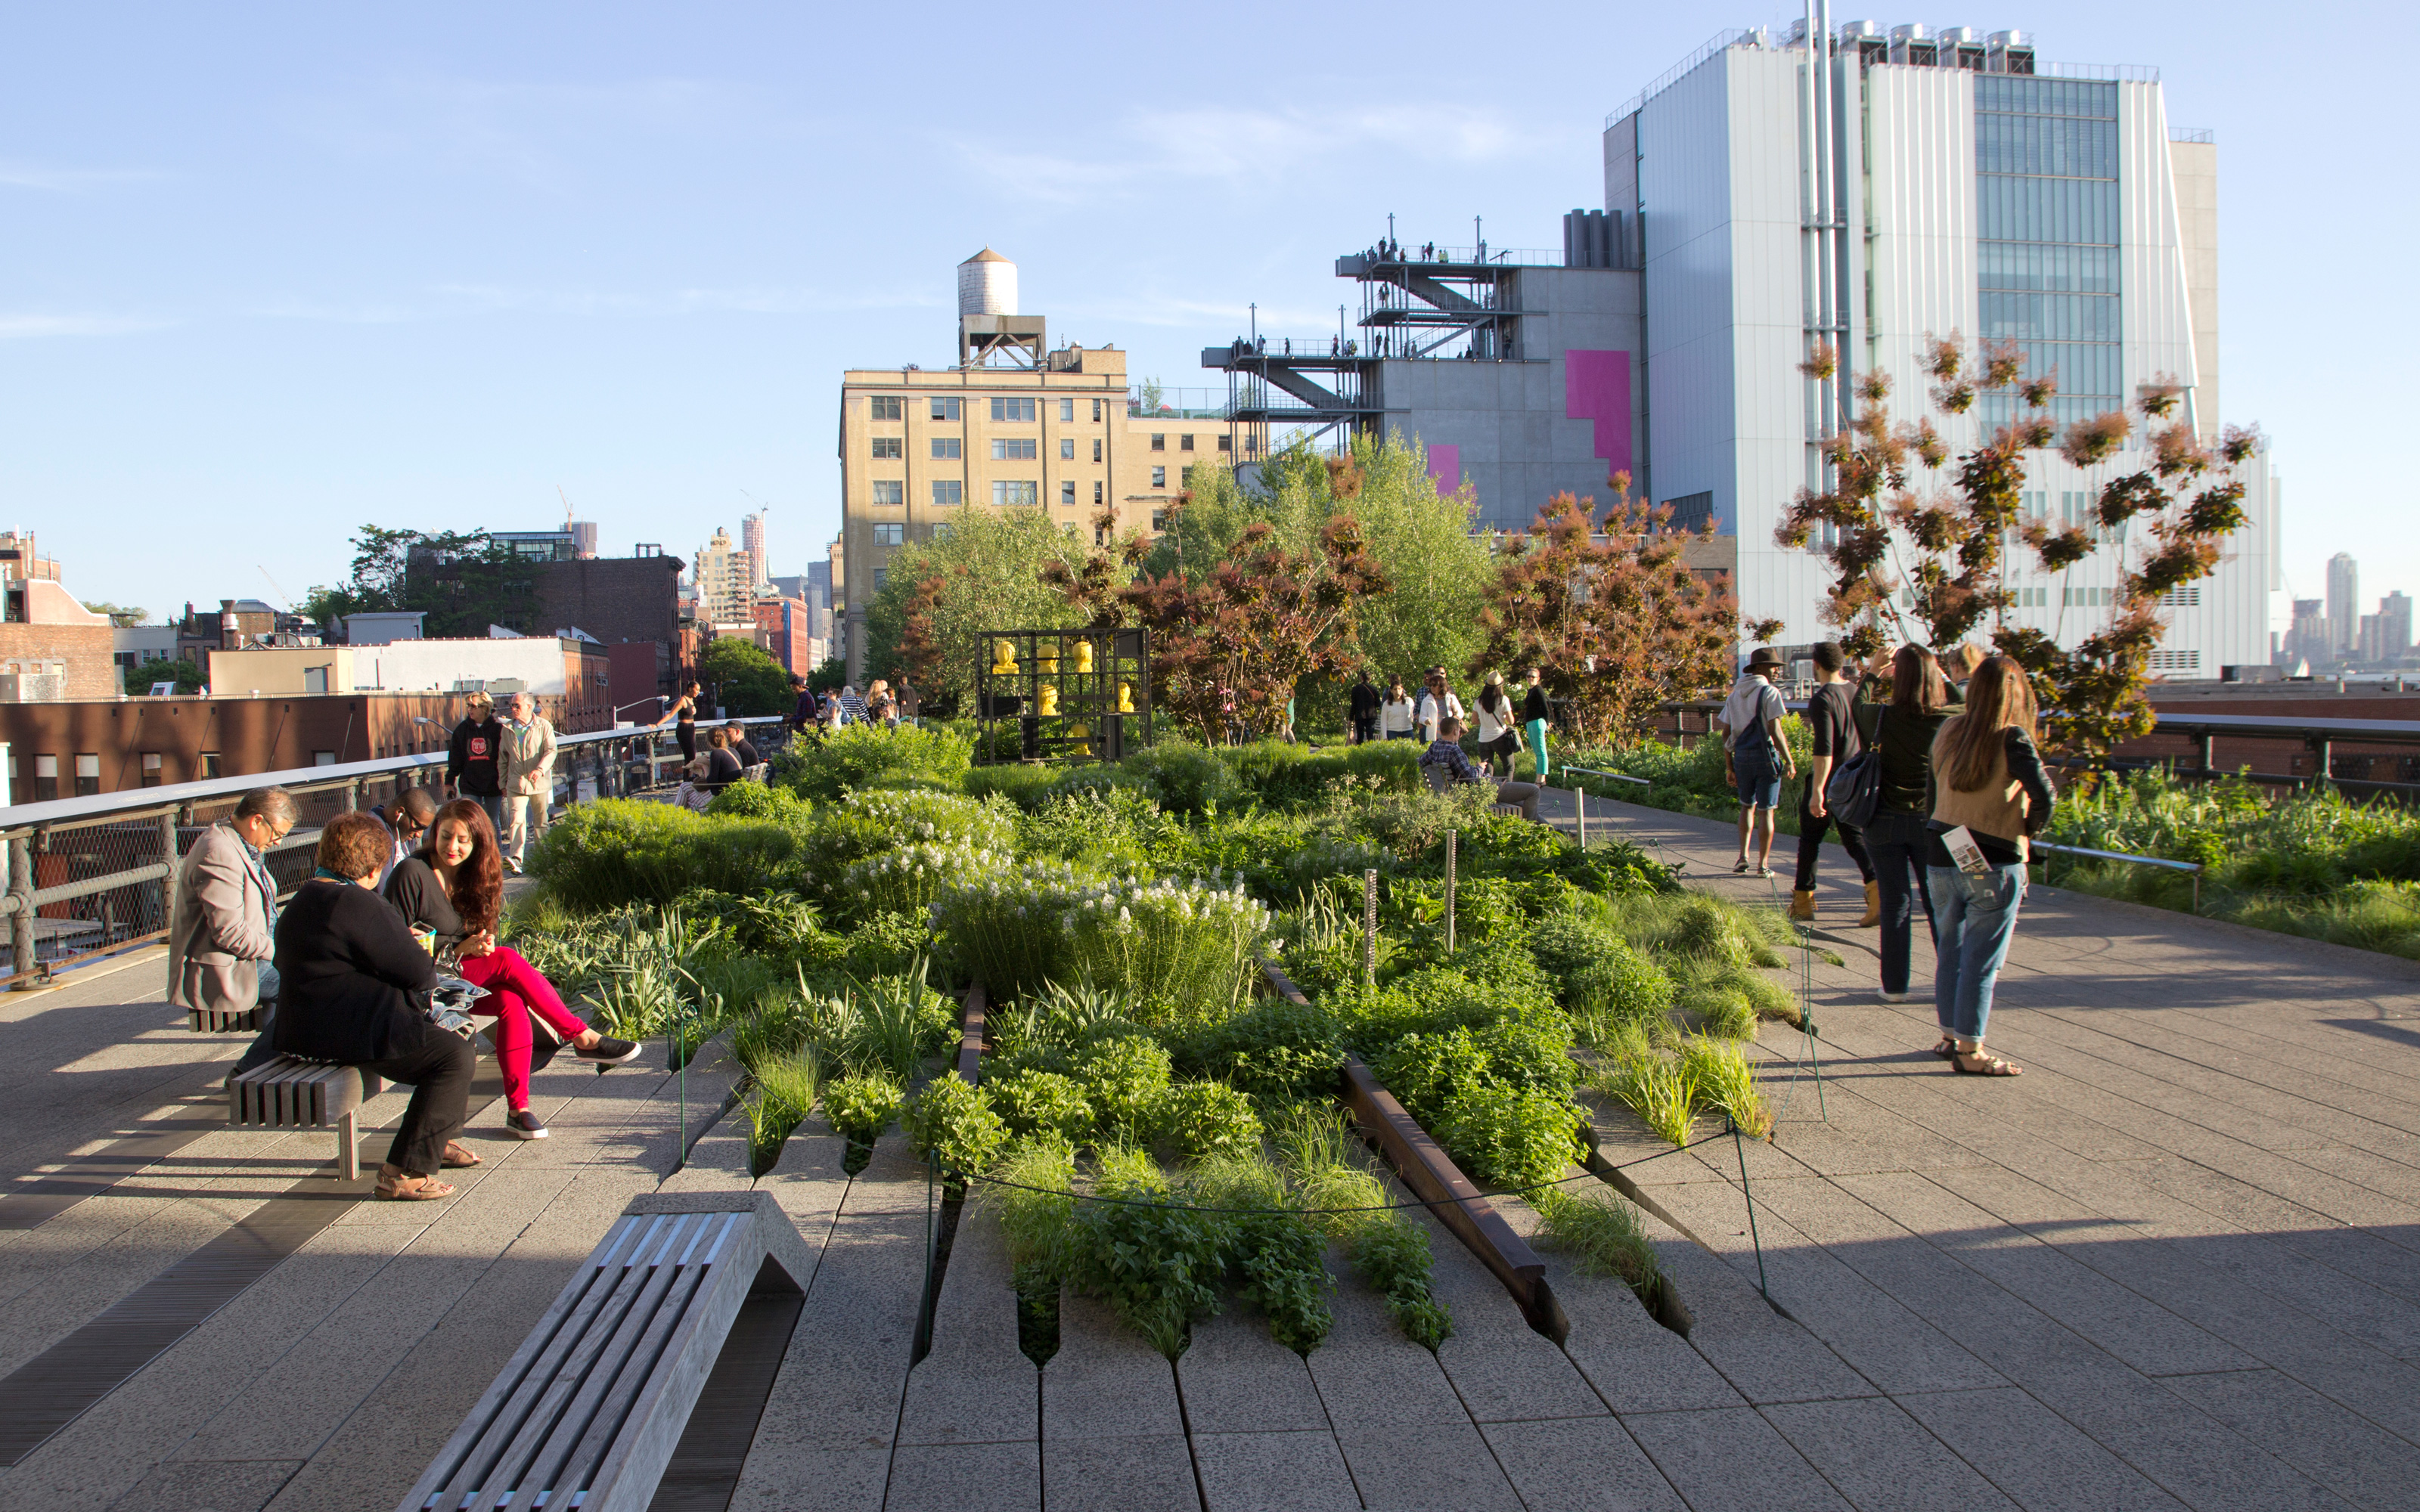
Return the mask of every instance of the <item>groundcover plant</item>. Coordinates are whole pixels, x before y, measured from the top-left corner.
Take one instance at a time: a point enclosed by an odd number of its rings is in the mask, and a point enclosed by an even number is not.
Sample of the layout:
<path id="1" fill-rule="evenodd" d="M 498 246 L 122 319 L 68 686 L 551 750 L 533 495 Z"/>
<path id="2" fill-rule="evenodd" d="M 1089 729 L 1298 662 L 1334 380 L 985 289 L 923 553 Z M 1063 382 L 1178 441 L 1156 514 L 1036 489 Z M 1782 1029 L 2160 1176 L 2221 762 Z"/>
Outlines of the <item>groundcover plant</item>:
<path id="1" fill-rule="evenodd" d="M 1590 846 L 1419 783 L 1409 743 L 1319 751 L 1270 743 L 1214 750 L 1168 740 L 1120 764 L 1069 769 L 969 767 L 963 736 L 929 731 L 855 735 L 777 761 L 774 786 L 730 789 L 703 816 L 625 799 L 579 807 L 547 832 L 529 863 L 540 886 L 515 909 L 515 942 L 566 990 L 588 997 L 615 1032 L 662 1041 L 675 1062 L 718 1032 L 732 1036 L 761 1173 L 795 1130 L 816 1117 L 849 1142 L 852 1171 L 894 1123 L 956 1192 L 999 1211 L 1036 1353 L 1064 1289 L 1092 1293 L 1171 1357 L 1198 1320 L 1233 1301 L 1252 1309 L 1284 1346 L 1308 1352 L 1330 1327 L 1330 1251 L 1386 1303 L 1404 1334 L 1434 1349 L 1453 1324 L 1429 1288 L 1431 1226 L 1375 1165 L 1338 1105 L 1341 1067 L 1357 1055 L 1481 1188 L 1541 1209 L 1542 1241 L 1647 1293 L 1655 1286 L 1654 1250 L 1621 1199 L 1580 1172 L 1594 1100 L 1679 1143 L 1710 1116 L 1761 1137 L 1771 1127 L 1740 1042 L 1797 1007 L 1774 976 L 1792 937 L 1778 918 L 1682 891 L 1668 870 L 1626 844 Z M 949 1074 L 960 989 L 980 981 L 990 1002 L 980 1085 Z M 1276 994 L 1264 963 L 1280 964 L 1308 1001 Z M 1364 886 L 1375 886 L 1377 933 L 1363 938 Z M 1450 948 L 1444 856 L 1456 851 Z"/>

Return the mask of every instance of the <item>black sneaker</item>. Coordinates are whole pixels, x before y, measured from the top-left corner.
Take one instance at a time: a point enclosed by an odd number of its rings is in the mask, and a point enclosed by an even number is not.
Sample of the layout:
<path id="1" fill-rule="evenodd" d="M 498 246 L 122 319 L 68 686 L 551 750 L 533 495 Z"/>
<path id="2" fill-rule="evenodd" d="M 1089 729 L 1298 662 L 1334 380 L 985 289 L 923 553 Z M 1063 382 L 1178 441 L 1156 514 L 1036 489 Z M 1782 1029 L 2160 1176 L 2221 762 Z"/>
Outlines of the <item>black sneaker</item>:
<path id="1" fill-rule="evenodd" d="M 549 1131 L 531 1110 L 523 1109 L 509 1112 L 505 1125 L 506 1132 L 516 1137 L 525 1140 L 542 1139 L 549 1136 Z"/>
<path id="2" fill-rule="evenodd" d="M 637 1057 L 643 1048 L 638 1042 L 610 1036 L 601 1036 L 593 1045 L 576 1048 L 576 1058 L 605 1064 L 625 1064 Z"/>

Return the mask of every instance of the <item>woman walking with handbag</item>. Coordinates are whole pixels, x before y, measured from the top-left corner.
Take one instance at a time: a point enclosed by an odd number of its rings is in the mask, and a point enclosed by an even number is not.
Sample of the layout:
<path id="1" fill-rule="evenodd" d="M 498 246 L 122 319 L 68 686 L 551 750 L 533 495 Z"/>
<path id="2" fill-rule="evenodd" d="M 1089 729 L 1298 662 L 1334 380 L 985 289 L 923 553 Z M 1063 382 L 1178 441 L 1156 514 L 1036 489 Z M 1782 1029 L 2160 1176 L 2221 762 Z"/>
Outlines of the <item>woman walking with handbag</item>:
<path id="1" fill-rule="evenodd" d="M 1964 711 L 1945 722 L 1932 746 L 1935 789 L 1927 879 L 1938 935 L 1933 995 L 1944 1039 L 1934 1047 L 1962 1074 L 2017 1076 L 2022 1069 L 1984 1052 L 1983 1042 L 1997 975 L 2005 960 L 2027 885 L 2028 837 L 2047 823 L 2056 799 L 2031 734 L 2037 718 L 2033 695 L 2023 669 L 2009 656 L 1984 657 L 1968 684 Z"/>
<path id="2" fill-rule="evenodd" d="M 1925 825 L 1931 807 L 1931 748 L 1935 735 L 1947 717 L 1945 683 L 1933 653 L 1922 646 L 1903 645 L 1893 658 L 1889 703 L 1855 705 L 1853 713 L 1861 740 L 1879 759 L 1880 787 L 1874 813 L 1862 832 L 1879 893 L 1880 999 L 1889 1003 L 1905 1002 L 1910 988 L 1912 914 L 1920 900 L 1931 933 L 1934 913 L 1927 888 L 1926 858 L 1932 841 Z"/>

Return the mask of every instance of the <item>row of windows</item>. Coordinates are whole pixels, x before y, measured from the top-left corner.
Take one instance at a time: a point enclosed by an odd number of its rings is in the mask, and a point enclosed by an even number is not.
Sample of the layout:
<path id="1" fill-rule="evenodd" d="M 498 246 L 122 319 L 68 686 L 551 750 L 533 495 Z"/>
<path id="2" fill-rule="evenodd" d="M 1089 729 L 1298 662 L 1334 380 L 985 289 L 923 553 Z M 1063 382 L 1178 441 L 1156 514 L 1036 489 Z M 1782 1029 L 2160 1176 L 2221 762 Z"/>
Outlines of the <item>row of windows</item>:
<path id="1" fill-rule="evenodd" d="M 61 797 L 59 757 L 53 754 L 34 754 L 31 795 L 23 801 L 50 801 Z M 101 794 L 101 756 L 97 753 L 76 753 L 72 759 L 72 796 L 92 796 Z M 139 754 L 140 787 L 149 788 L 163 785 L 165 776 L 165 762 L 162 752 L 143 752 Z M 214 751 L 199 752 L 198 767 L 191 779 L 207 780 L 222 777 L 221 753 Z M 315 764 L 334 764 L 334 751 L 315 751 Z M 12 785 L 18 778 L 18 758 L 12 754 L 8 764 Z"/>
<path id="2" fill-rule="evenodd" d="M 2063 427 L 2078 421 L 2090 420 L 2122 406 L 2117 395 L 2061 393 L 2040 411 L 2055 425 Z M 2015 421 L 2022 412 L 2029 416 L 2035 412 L 2021 404 L 2017 396 L 2004 393 L 1983 394 L 1976 408 L 1977 418 L 1987 432 Z"/>
<path id="3" fill-rule="evenodd" d="M 2120 252 L 2117 247 L 1997 241 L 1978 243 L 1979 286 L 1984 289 L 2113 294 L 2120 291 Z"/>
<path id="4" fill-rule="evenodd" d="M 1039 483 L 1028 480 L 994 480 L 992 486 L 994 505 L 1038 502 Z M 934 480 L 930 486 L 933 507 L 961 506 L 964 497 L 962 480 Z M 904 483 L 885 479 L 872 484 L 872 504 L 894 506 L 904 505 Z M 1077 481 L 1062 480 L 1060 486 L 1060 503 L 1071 506 L 1078 502 Z M 1096 479 L 1091 486 L 1094 504 L 1104 502 L 1105 485 Z M 1166 468 L 1153 469 L 1153 487 L 1166 488 Z M 887 540 L 881 532 L 897 527 L 883 524 L 876 526 L 877 543 Z"/>
<path id="5" fill-rule="evenodd" d="M 2074 398 L 2098 398 L 2114 403 L 2122 393 L 2122 346 L 2113 343 L 2029 339 L 2019 337 L 2015 343 L 2024 363 L 2023 372 L 2028 378 L 2055 375 L 2060 396 Z"/>
<path id="6" fill-rule="evenodd" d="M 2118 185 L 2115 179 L 2036 177 L 1994 173 L 1978 173 L 1978 239 L 1984 241 L 2058 242 L 2116 246 L 2121 239 Z"/>
<path id="7" fill-rule="evenodd" d="M 2048 116 L 1978 114 L 1977 120 L 1977 168 L 1983 173 L 2111 179 L 2118 177 L 2118 134 L 2116 121 Z"/>
<path id="8" fill-rule="evenodd" d="M 2053 294 L 1995 291 L 1987 288 L 1980 293 L 1980 332 L 1984 338 L 2113 343 L 2122 340 L 2118 296 L 2107 294 Z"/>
<path id="9" fill-rule="evenodd" d="M 991 421 L 1005 424 L 1030 424 L 1038 421 L 1038 400 L 1028 397 L 993 397 L 988 401 Z M 876 395 L 869 398 L 869 418 L 874 421 L 904 421 L 908 399 L 899 395 Z M 932 396 L 927 399 L 930 420 L 960 423 L 964 417 L 964 399 L 960 396 Z M 1061 424 L 1076 423 L 1078 400 L 1067 398 L 1057 401 Z M 1090 400 L 1092 422 L 1102 423 L 1106 413 L 1105 400 Z"/>
<path id="10" fill-rule="evenodd" d="M 1975 109 L 1979 113 L 2001 113 L 2116 119 L 2118 88 L 2114 82 L 2062 79 L 2033 75 L 1987 74 L 1975 79 Z"/>

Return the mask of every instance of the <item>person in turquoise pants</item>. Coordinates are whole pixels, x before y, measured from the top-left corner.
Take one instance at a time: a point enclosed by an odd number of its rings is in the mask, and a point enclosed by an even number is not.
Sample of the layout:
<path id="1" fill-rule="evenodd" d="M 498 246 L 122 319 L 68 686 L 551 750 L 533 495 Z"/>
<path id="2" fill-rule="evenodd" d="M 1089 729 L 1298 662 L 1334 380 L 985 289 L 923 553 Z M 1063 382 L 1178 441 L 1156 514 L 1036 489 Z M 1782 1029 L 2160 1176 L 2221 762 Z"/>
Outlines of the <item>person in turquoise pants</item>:
<path id="1" fill-rule="evenodd" d="M 1546 781 L 1550 769 L 1546 733 L 1547 721 L 1550 716 L 1547 699 L 1544 689 L 1542 670 L 1533 666 L 1528 672 L 1529 687 L 1521 711 L 1529 748 L 1535 761 L 1535 771 L 1532 780 L 1541 784 Z"/>

